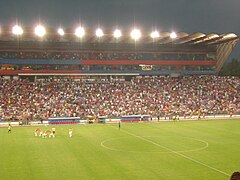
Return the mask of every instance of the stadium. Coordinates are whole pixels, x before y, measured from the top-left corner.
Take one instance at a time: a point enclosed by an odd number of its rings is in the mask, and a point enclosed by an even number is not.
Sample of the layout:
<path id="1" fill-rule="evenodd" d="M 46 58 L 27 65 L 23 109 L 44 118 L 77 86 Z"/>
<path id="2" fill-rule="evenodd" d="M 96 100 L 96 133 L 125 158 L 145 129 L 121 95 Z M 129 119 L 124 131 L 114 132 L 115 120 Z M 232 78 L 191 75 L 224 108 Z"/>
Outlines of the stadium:
<path id="1" fill-rule="evenodd" d="M 23 28 L 17 24 L 12 29 L 8 27 L 2 28 L 2 32 L 0 37 L 1 45 L 0 43 L 1 50 L 0 54 L 1 62 L 1 75 L 21 76 L 60 75 L 72 76 L 85 75 L 122 75 L 126 76 L 147 75 L 185 75 L 192 74 L 204 75 L 217 74 L 232 51 L 238 40 L 238 36 L 232 33 L 228 33 L 219 35 L 215 33 L 207 34 L 199 32 L 191 34 L 183 32 L 161 32 L 155 31 L 142 33 L 140 29 L 134 28 L 130 31 L 122 32 L 119 28 L 113 31 L 109 30 L 105 32 L 99 28 L 95 32 L 89 29 L 79 26 L 75 30 L 70 28 L 62 29 L 47 28 L 40 24 L 34 28 Z"/>
<path id="2" fill-rule="evenodd" d="M 99 28 L 95 31 L 81 26 L 74 28 L 60 28 L 46 27 L 40 24 L 35 27 L 22 27 L 18 24 L 12 27 L 1 26 L 0 43 L 0 53 L 1 77 L 0 120 L 1 124 L 0 133 L 1 138 L 0 164 L 3 169 L 1 176 L 5 179 L 165 179 L 229 179 L 232 173 L 239 170 L 240 164 L 239 145 L 238 141 L 240 126 L 240 78 L 232 76 L 218 76 L 219 72 L 239 40 L 238 36 L 233 33 L 220 34 L 214 33 L 207 34 L 199 32 L 190 34 L 185 32 L 169 32 L 147 31 L 143 32 L 137 28 L 130 30 L 106 30 Z"/>

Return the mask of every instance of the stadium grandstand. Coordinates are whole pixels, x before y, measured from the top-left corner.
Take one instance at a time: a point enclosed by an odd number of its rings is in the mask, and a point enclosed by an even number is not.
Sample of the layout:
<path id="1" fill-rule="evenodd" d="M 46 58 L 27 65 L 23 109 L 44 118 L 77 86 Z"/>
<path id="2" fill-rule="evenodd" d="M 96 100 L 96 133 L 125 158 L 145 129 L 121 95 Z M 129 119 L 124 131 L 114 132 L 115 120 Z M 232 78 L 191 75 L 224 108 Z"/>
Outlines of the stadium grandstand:
<path id="1" fill-rule="evenodd" d="M 20 76 L 29 77 L 58 75 L 65 76 L 104 75 L 124 76 L 149 75 L 216 75 L 230 55 L 239 38 L 238 36 L 232 33 L 224 34 L 215 34 L 217 33 L 206 34 L 199 32 L 189 34 L 185 32 L 160 32 L 156 31 L 143 33 L 138 29 L 133 29 L 131 32 L 127 31 L 123 32 L 118 29 L 113 31 L 98 29 L 95 32 L 89 29 L 85 29 L 81 26 L 74 29 L 70 28 L 64 29 L 45 28 L 43 25 L 39 25 L 35 28 L 23 28 L 18 25 L 11 27 L 2 27 L 0 37 L 0 63 L 1 67 L 0 76 Z"/>
<path id="2" fill-rule="evenodd" d="M 27 119 L 32 120 L 47 119 L 59 117 L 68 118 L 64 120 L 73 123 L 80 122 L 73 117 L 99 117 L 99 121 L 104 121 L 106 117 L 112 118 L 121 117 L 128 121 L 125 117 L 135 120 L 143 120 L 143 115 L 149 118 L 144 119 L 158 118 L 171 119 L 178 116 L 184 117 L 201 116 L 221 114 L 227 114 L 231 116 L 240 112 L 240 104 L 239 89 L 240 79 L 236 77 L 224 77 L 216 76 L 227 59 L 239 39 L 237 35 L 232 33 L 219 35 L 214 33 L 209 34 L 199 33 L 188 34 L 184 32 L 161 32 L 143 33 L 138 29 L 134 29 L 129 33 L 117 29 L 113 31 L 104 31 L 99 28 L 95 31 L 87 30 L 80 26 L 75 29 L 60 29 L 56 30 L 39 25 L 34 29 L 24 28 L 16 24 L 12 29 L 5 27 L 1 28 L 0 43 L 0 83 L 1 95 L 0 102 L 1 106 L 0 113 L 1 120 L 12 120 Z"/>

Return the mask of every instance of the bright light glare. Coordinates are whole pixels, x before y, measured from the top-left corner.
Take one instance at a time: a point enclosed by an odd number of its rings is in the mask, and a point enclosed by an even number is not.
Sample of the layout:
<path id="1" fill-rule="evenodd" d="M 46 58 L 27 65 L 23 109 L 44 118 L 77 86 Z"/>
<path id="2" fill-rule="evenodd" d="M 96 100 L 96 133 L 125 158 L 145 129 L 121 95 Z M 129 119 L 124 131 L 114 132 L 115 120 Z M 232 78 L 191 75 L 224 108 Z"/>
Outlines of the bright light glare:
<path id="1" fill-rule="evenodd" d="M 61 36 L 63 36 L 65 33 L 63 29 L 61 28 L 58 29 L 58 34 Z"/>
<path id="2" fill-rule="evenodd" d="M 39 25 L 35 27 L 35 34 L 40 37 L 42 37 L 46 34 L 46 30 L 45 27 L 41 26 L 43 25 Z"/>
<path id="3" fill-rule="evenodd" d="M 122 35 L 121 31 L 118 29 L 117 28 L 114 32 L 113 36 L 117 39 L 121 37 Z"/>
<path id="4" fill-rule="evenodd" d="M 134 29 L 130 32 L 132 33 L 130 34 L 132 39 L 137 40 L 141 37 L 141 33 L 140 30 L 136 29 Z"/>
<path id="5" fill-rule="evenodd" d="M 154 39 L 160 37 L 159 32 L 157 31 L 153 31 L 150 36 L 152 36 L 150 37 Z"/>
<path id="6" fill-rule="evenodd" d="M 96 31 L 96 36 L 98 37 L 102 37 L 104 35 L 102 29 L 98 28 Z"/>
<path id="7" fill-rule="evenodd" d="M 82 38 L 85 34 L 85 29 L 82 27 L 78 27 L 77 29 L 76 27 L 75 34 L 76 36 L 80 38 Z"/>
<path id="8" fill-rule="evenodd" d="M 22 35 L 23 33 L 23 31 L 22 27 L 21 27 L 17 25 L 15 25 L 14 27 L 13 25 L 12 32 L 14 35 Z"/>
<path id="9" fill-rule="evenodd" d="M 173 32 L 170 34 L 170 38 L 175 39 L 177 36 L 175 32 Z"/>

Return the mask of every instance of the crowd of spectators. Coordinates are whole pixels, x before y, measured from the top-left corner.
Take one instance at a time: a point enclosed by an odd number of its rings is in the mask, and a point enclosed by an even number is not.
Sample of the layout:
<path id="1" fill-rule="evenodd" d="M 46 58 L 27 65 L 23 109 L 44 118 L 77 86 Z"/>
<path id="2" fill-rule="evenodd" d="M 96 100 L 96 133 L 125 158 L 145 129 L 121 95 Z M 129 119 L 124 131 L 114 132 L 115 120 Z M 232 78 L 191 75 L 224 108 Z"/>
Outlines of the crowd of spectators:
<path id="1" fill-rule="evenodd" d="M 120 79 L 66 79 L 39 79 L 34 82 L 28 80 L 17 79 L 19 80 L 0 79 L 0 116 L 1 120 L 34 119 L 46 119 L 50 117 L 81 117 L 94 116 L 119 117 L 124 115 L 143 114 L 147 114 L 153 117 L 166 118 L 171 115 L 190 117 L 195 114 L 199 114 L 203 117 L 210 114 L 233 114 L 240 111 L 240 77 L 204 76 L 196 76 L 176 77 L 154 76 L 152 77 L 135 77 L 130 80 Z"/>
<path id="2" fill-rule="evenodd" d="M 137 53 L 132 52 L 128 53 L 118 52 L 71 52 L 65 51 L 67 52 L 41 51 L 37 52 L 25 51 L 4 51 L 0 52 L 0 59 L 47 59 L 68 60 L 213 60 L 216 58 L 213 56 L 211 56 L 207 54 L 191 54 L 187 53 L 185 54 L 163 53 Z"/>

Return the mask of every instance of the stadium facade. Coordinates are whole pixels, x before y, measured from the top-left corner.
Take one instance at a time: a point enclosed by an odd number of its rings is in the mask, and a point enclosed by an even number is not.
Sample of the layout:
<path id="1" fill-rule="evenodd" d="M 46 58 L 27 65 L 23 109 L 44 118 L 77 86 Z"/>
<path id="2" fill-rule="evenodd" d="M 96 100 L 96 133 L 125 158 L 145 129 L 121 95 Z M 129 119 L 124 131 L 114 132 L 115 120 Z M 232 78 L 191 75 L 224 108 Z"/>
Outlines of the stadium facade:
<path id="1" fill-rule="evenodd" d="M 174 33 L 168 32 L 161 32 L 155 37 L 151 37 L 149 33 L 141 34 L 141 38 L 137 39 L 132 39 L 127 31 L 119 38 L 114 37 L 112 31 L 106 31 L 101 37 L 97 37 L 92 30 L 85 31 L 85 37 L 77 37 L 73 30 L 69 29 L 65 30 L 63 37 L 53 29 L 48 29 L 45 37 L 37 37 L 30 28 L 26 28 L 23 34 L 19 35 L 13 34 L 9 28 L 3 28 L 0 37 L 0 62 L 1 68 L 0 75 L 5 76 L 21 76 L 54 75 L 76 76 L 87 75 L 121 75 L 125 76 L 144 75 L 184 75 L 195 74 L 204 75 L 217 74 L 231 53 L 239 38 L 238 36 L 232 33 L 218 35 L 217 33 L 206 34 L 199 32 L 191 34 L 183 32 Z"/>

